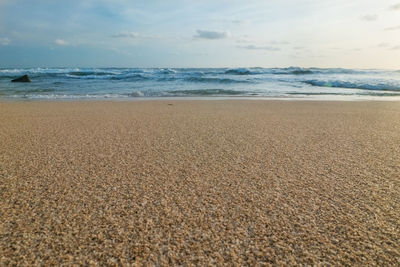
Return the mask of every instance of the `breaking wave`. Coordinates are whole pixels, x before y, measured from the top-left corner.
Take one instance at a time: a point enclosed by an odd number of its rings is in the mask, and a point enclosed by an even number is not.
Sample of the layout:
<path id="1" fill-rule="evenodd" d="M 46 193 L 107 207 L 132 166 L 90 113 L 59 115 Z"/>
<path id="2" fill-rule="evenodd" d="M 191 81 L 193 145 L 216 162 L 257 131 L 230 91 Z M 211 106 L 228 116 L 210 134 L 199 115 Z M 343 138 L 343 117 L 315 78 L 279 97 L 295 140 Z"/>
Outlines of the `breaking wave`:
<path id="1" fill-rule="evenodd" d="M 77 71 L 73 72 L 69 72 L 68 75 L 73 76 L 83 77 L 90 76 L 98 76 L 113 75 L 114 73 L 107 72 L 103 72 L 87 71 Z"/>
<path id="2" fill-rule="evenodd" d="M 302 75 L 318 73 L 318 69 L 304 68 L 294 67 L 291 67 L 287 68 L 253 68 L 247 69 L 249 68 L 243 68 L 229 69 L 224 72 L 225 74 L 236 75 L 250 75 L 269 74 L 275 74 L 280 75 L 278 74 L 297 75 Z"/>
<path id="3" fill-rule="evenodd" d="M 184 79 L 184 80 L 189 82 L 204 83 L 221 83 L 225 84 L 240 83 L 254 83 L 254 81 L 246 80 L 239 80 L 227 78 L 223 78 L 205 77 L 189 77 Z"/>
<path id="4" fill-rule="evenodd" d="M 240 75 L 244 75 L 255 74 L 255 73 L 250 71 L 249 69 L 245 68 L 237 68 L 235 69 L 229 69 L 225 71 L 225 74 Z"/>
<path id="5" fill-rule="evenodd" d="M 308 81 L 304 81 L 304 83 L 314 86 L 322 87 L 339 88 L 359 89 L 368 90 L 372 90 L 393 91 L 400 91 L 400 84 L 382 83 L 365 83 L 361 82 L 343 81 L 333 80 L 335 81 L 313 80 L 306 80 Z"/>
<path id="6" fill-rule="evenodd" d="M 168 93 L 174 96 L 209 96 L 218 95 L 222 96 L 224 95 L 228 96 L 248 94 L 248 92 L 242 91 L 231 90 L 223 89 L 203 89 L 201 90 L 178 90 L 168 91 Z"/>
<path id="7" fill-rule="evenodd" d="M 20 98 L 35 99 L 46 98 L 53 99 L 118 98 L 135 98 L 139 97 L 150 98 L 154 97 L 205 96 L 242 96 L 269 97 L 322 96 L 326 95 L 335 96 L 394 96 L 400 98 L 400 70 L 367 70 L 332 68 L 304 68 L 298 67 L 276 68 L 244 67 L 242 68 L 8 68 L 10 69 L 0 68 L 0 98 Z M 32 79 L 32 83 L 11 83 L 11 80 L 26 74 Z"/>

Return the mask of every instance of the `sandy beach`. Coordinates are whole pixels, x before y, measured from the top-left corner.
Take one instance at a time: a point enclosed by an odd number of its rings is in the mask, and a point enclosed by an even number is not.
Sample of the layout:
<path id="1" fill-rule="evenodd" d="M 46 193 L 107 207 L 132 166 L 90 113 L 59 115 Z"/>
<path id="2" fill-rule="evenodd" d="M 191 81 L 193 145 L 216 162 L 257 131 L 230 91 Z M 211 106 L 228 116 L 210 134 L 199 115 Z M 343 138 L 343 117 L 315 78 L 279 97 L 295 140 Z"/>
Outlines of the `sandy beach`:
<path id="1" fill-rule="evenodd" d="M 400 266 L 400 102 L 238 101 L 176 101 L 87 102 L 0 102 L 0 265 L 116 265 L 129 266 L 153 264 L 164 266 L 171 265 L 299 265 Z"/>

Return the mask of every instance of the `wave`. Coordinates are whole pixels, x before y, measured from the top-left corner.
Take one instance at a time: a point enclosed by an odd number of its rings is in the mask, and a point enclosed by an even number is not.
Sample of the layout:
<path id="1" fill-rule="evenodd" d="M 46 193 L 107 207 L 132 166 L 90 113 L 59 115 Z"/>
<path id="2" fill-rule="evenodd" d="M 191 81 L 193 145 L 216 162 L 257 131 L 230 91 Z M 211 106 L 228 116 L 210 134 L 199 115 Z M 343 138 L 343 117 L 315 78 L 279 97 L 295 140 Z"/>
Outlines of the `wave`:
<path id="1" fill-rule="evenodd" d="M 11 80 L 16 78 L 21 76 L 13 75 L 2 75 L 4 76 L 0 76 L 0 80 L 8 80 L 12 81 Z"/>
<path id="2" fill-rule="evenodd" d="M 88 76 L 99 76 L 112 75 L 115 73 L 108 72 L 104 72 L 88 71 L 77 71 L 73 72 L 69 72 L 68 75 L 75 76 L 83 77 Z"/>
<path id="3" fill-rule="evenodd" d="M 378 92 L 358 93 L 344 93 L 326 92 L 289 92 L 288 95 L 294 95 L 303 96 L 301 95 L 308 96 L 362 96 L 386 96 L 391 97 L 396 96 L 400 96 L 400 93 L 390 92 Z"/>
<path id="4" fill-rule="evenodd" d="M 226 78 L 222 78 L 206 77 L 189 77 L 184 79 L 184 80 L 189 82 L 204 83 L 221 83 L 225 84 L 240 83 L 254 83 L 254 81 L 246 80 L 238 80 Z"/>
<path id="5" fill-rule="evenodd" d="M 319 74 L 323 74 L 327 75 L 332 74 L 342 74 L 347 75 L 345 74 L 364 75 L 373 74 L 392 73 L 393 71 L 381 70 L 377 70 L 355 69 L 332 68 L 313 68 L 315 67 L 309 68 L 293 67 L 289 67 L 287 68 L 273 68 L 263 69 L 265 75 L 266 74 L 277 74 L 286 75 L 284 74 L 293 75 L 298 75 Z"/>
<path id="6" fill-rule="evenodd" d="M 287 92 L 286 94 L 291 96 L 300 97 L 310 97 L 316 96 L 314 97 L 323 96 L 341 96 L 346 97 L 365 96 L 400 96 L 400 94 L 390 93 L 366 93 L 362 94 L 358 93 L 352 93 L 334 92 Z"/>
<path id="7" fill-rule="evenodd" d="M 158 73 L 163 74 L 173 74 L 177 73 L 177 71 L 173 69 L 165 68 L 167 69 L 157 69 L 158 71 Z"/>
<path id="8" fill-rule="evenodd" d="M 270 74 L 283 75 L 304 75 L 317 73 L 318 71 L 317 69 L 309 68 L 291 67 L 287 67 L 289 68 L 280 68 L 266 69 L 268 70 Z"/>
<path id="9" fill-rule="evenodd" d="M 116 75 L 111 77 L 110 79 L 113 80 L 130 81 L 141 81 L 151 79 L 151 78 L 141 74 L 125 74 L 121 75 Z"/>
<path id="10" fill-rule="evenodd" d="M 370 83 L 365 83 L 346 81 L 342 81 L 336 80 L 332 81 L 316 80 L 309 80 L 305 81 L 302 81 L 305 83 L 314 86 L 322 87 L 341 88 L 356 89 L 371 90 L 392 91 L 400 91 L 400 84 L 377 83 L 374 84 Z"/>
<path id="11" fill-rule="evenodd" d="M 301 75 L 308 74 L 312 74 L 314 73 L 313 69 L 305 68 L 294 67 L 291 67 L 287 68 L 241 68 L 229 69 L 224 72 L 224 74 L 237 75 L 249 75 L 270 74 L 278 74 L 276 75 L 283 74 Z"/>
<path id="12" fill-rule="evenodd" d="M 17 75 L 20 73 L 36 74 L 55 73 L 67 73 L 79 75 L 93 74 L 97 73 L 98 74 L 103 72 L 111 74 L 134 73 L 145 73 L 168 74 L 172 74 L 188 72 L 196 72 L 220 74 L 235 74 L 239 75 L 256 74 L 269 74 L 280 73 L 284 74 L 309 73 L 323 73 L 346 74 L 369 73 L 381 73 L 383 72 L 396 73 L 400 72 L 400 70 L 389 70 L 367 69 L 355 69 L 333 68 L 307 68 L 291 66 L 286 68 L 262 68 L 258 67 L 244 68 L 198 68 L 0 68 L 0 74 L 7 74 Z"/>
<path id="13" fill-rule="evenodd" d="M 75 72 L 84 71 L 84 69 L 76 68 L 23 68 L 17 69 L 19 68 L 16 68 L 12 69 L 0 69 L 0 75 L 5 74 L 19 75 L 23 74 L 27 74 L 31 75 L 35 74 L 39 75 L 46 74 L 65 74 L 71 72 Z M 98 69 L 89 69 L 93 71 Z"/>
<path id="14" fill-rule="evenodd" d="M 141 97 L 145 96 L 144 93 L 138 90 L 136 91 L 134 91 L 128 94 L 127 95 L 127 96 L 132 97 Z"/>
<path id="15" fill-rule="evenodd" d="M 21 91 L 21 93 L 44 93 L 53 92 L 56 90 L 52 89 L 48 88 L 49 89 L 30 89 Z"/>
<path id="16" fill-rule="evenodd" d="M 64 76 L 68 78 L 79 79 L 84 79 L 91 80 L 95 79 L 104 80 L 110 80 L 131 81 L 140 81 L 149 79 L 150 78 L 146 76 L 138 73 L 115 74 L 105 72 L 76 72 L 78 73 L 71 74 L 69 73 Z"/>
<path id="17" fill-rule="evenodd" d="M 50 93 L 55 91 L 54 89 L 44 88 L 40 89 L 40 88 L 36 89 L 32 89 L 16 90 L 10 89 L 4 90 L 0 90 L 0 95 L 5 95 L 3 96 L 12 95 L 16 95 L 21 97 L 21 96 L 34 94 L 43 93 Z"/>
<path id="18" fill-rule="evenodd" d="M 222 89 L 200 89 L 196 90 L 176 90 L 168 91 L 166 92 L 174 96 L 207 96 L 220 95 L 220 96 L 227 95 L 225 96 L 234 95 L 244 95 L 250 93 L 248 92 L 234 90 Z"/>
<path id="19" fill-rule="evenodd" d="M 314 96 L 335 95 L 339 95 L 337 96 L 344 95 L 342 96 L 349 95 L 357 95 L 353 93 L 344 93 L 326 92 L 289 92 L 285 94 L 292 95 L 299 95 L 299 96 L 303 95 L 308 96 Z"/>
<path id="20" fill-rule="evenodd" d="M 293 67 L 290 67 L 286 68 L 249 68 L 251 69 L 245 68 L 241 68 L 229 69 L 224 72 L 224 74 L 237 75 L 252 75 L 265 74 L 290 75 L 302 75 L 318 73 L 320 71 L 317 69 L 307 68 Z"/>
<path id="21" fill-rule="evenodd" d="M 298 75 L 313 74 L 313 71 L 312 71 L 308 69 L 298 69 L 300 70 L 295 70 L 291 71 L 291 74 Z"/>
<path id="22" fill-rule="evenodd" d="M 129 97 L 127 95 L 119 94 L 43 94 L 37 93 L 39 94 L 13 94 L 7 95 L 2 97 L 9 99 L 25 99 L 38 100 L 42 99 L 55 100 L 59 99 L 70 100 L 94 99 L 125 99 Z"/>
<path id="23" fill-rule="evenodd" d="M 235 69 L 229 69 L 224 72 L 225 74 L 242 75 L 246 75 L 253 74 L 249 69 L 245 68 L 237 68 Z"/>

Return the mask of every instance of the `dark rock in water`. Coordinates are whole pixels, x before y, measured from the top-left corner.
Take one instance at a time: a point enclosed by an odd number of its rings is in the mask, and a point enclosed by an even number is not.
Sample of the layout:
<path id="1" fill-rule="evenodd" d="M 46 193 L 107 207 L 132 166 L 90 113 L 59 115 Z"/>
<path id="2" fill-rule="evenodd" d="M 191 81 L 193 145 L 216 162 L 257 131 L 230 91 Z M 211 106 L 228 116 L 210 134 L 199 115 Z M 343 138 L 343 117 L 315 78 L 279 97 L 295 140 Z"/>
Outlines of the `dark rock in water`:
<path id="1" fill-rule="evenodd" d="M 31 81 L 28 75 L 24 75 L 20 77 L 12 80 L 11 82 L 31 82 Z"/>

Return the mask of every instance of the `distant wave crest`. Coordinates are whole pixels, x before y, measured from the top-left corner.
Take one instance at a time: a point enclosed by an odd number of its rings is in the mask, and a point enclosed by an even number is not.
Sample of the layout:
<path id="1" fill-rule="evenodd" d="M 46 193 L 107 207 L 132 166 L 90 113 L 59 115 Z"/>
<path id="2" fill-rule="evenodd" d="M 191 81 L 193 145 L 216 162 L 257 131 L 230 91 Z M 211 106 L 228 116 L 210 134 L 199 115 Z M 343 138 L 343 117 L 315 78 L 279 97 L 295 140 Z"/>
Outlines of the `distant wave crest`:
<path id="1" fill-rule="evenodd" d="M 301 75 L 312 74 L 317 71 L 313 69 L 307 68 L 291 67 L 287 67 L 289 68 L 284 68 L 266 69 L 269 70 L 271 74 L 284 75 Z"/>
<path id="2" fill-rule="evenodd" d="M 107 72 L 103 72 L 87 71 L 76 71 L 72 72 L 67 73 L 72 76 L 84 77 L 89 76 L 99 76 L 112 75 L 115 73 Z"/>
<path id="3" fill-rule="evenodd" d="M 191 82 L 206 83 L 221 83 L 225 84 L 238 83 L 254 83 L 253 81 L 247 80 L 239 80 L 226 78 L 208 77 L 187 77 L 189 78 L 185 78 L 185 81 Z"/>
<path id="4" fill-rule="evenodd" d="M 229 69 L 225 71 L 225 74 L 240 75 L 246 75 L 253 74 L 249 69 L 245 68 L 237 68 L 235 69 Z"/>
<path id="5" fill-rule="evenodd" d="M 113 80 L 118 80 L 133 81 L 138 81 L 145 80 L 149 79 L 144 74 L 136 73 L 129 73 L 119 74 L 104 72 L 72 72 L 74 73 L 70 73 L 66 74 L 66 77 L 70 78 L 79 79 L 92 79 Z"/>
<path id="6" fill-rule="evenodd" d="M 305 68 L 294 67 L 290 67 L 288 68 L 249 68 L 251 69 L 245 68 L 241 68 L 229 69 L 224 72 L 224 74 L 237 75 L 248 75 L 269 74 L 275 74 L 279 75 L 279 74 L 283 75 L 287 74 L 288 75 L 300 75 L 313 74 L 314 70 L 313 69 Z M 315 72 L 318 72 L 316 68 Z"/>

